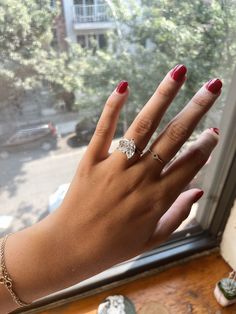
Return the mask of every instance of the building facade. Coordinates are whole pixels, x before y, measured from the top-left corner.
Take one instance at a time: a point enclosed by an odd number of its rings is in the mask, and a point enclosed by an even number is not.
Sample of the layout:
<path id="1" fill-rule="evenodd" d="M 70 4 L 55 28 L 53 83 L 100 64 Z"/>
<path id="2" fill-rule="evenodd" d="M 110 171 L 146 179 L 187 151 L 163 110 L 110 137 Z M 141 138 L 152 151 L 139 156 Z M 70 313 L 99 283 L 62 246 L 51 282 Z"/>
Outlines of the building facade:
<path id="1" fill-rule="evenodd" d="M 86 48 L 90 48 L 95 40 L 99 48 L 104 48 L 107 46 L 106 37 L 106 32 L 111 29 L 115 27 L 113 20 L 112 13 L 110 6 L 108 1 L 102 0 L 62 0 L 63 10 L 67 37 L 71 42 L 75 42 L 79 43 L 82 47 Z"/>

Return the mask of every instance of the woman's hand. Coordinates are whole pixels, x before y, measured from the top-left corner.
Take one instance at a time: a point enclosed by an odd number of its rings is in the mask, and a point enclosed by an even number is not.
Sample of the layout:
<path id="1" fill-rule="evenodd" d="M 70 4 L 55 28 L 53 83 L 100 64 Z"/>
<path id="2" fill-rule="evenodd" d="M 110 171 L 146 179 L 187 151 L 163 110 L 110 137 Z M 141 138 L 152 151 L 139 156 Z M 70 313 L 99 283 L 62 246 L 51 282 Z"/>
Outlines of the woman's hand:
<path id="1" fill-rule="evenodd" d="M 74 252 L 71 257 L 75 269 L 77 265 L 88 265 L 87 269 L 78 267 L 75 271 L 79 277 L 85 278 L 101 271 L 119 262 L 126 260 L 158 245 L 167 238 L 181 223 L 188 215 L 192 205 L 202 194 L 202 190 L 194 189 L 181 193 L 188 184 L 207 161 L 218 140 L 218 131 L 214 129 L 208 129 L 202 133 L 193 146 L 174 161 L 169 167 L 165 168 L 191 134 L 201 118 L 210 108 L 220 94 L 222 84 L 220 80 L 213 79 L 202 87 L 194 96 L 187 105 L 166 127 L 151 146 L 152 152 L 156 153 L 161 160 L 154 159 L 152 154 L 148 151 L 141 156 L 138 152 L 129 161 L 125 154 L 116 149 L 111 155 L 108 152 L 116 127 L 120 111 L 128 96 L 128 82 L 121 82 L 117 88 L 108 99 L 92 139 L 75 175 L 65 199 L 58 212 L 64 222 L 62 234 L 66 234 L 70 240 L 67 244 L 69 251 Z M 144 150 L 169 105 L 186 79 L 186 66 L 178 65 L 168 73 L 155 92 L 131 125 L 124 137 L 128 139 L 133 139 L 139 151 Z"/>
<path id="2" fill-rule="evenodd" d="M 115 264 L 133 257 L 160 244 L 174 231 L 189 214 L 192 204 L 200 198 L 203 192 L 197 188 L 182 192 L 208 159 L 218 140 L 218 129 L 206 129 L 190 149 L 186 151 L 170 164 L 169 163 L 191 134 L 201 118 L 210 108 L 220 94 L 222 85 L 221 80 L 213 79 L 204 85 L 193 97 L 182 111 L 172 120 L 155 140 L 151 147 L 152 152 L 146 151 L 141 157 L 138 152 L 129 160 L 121 150 L 115 150 L 112 154 L 108 153 L 115 131 L 120 111 L 128 96 L 128 82 L 121 82 L 108 99 L 94 134 L 83 158 L 80 163 L 63 203 L 56 212 L 34 226 L 9 238 L 7 248 L 7 255 L 9 270 L 16 282 L 17 292 L 26 302 L 76 283 L 100 272 Z M 124 136 L 127 140 L 133 139 L 138 151 L 144 150 L 165 112 L 186 79 L 186 68 L 182 65 L 178 65 L 168 73 L 153 95 L 135 119 Z M 18 251 L 18 262 L 16 265 L 10 255 Z M 30 272 L 24 269 L 30 257 L 31 256 Z M 38 284 L 31 290 L 30 287 L 34 282 Z"/>

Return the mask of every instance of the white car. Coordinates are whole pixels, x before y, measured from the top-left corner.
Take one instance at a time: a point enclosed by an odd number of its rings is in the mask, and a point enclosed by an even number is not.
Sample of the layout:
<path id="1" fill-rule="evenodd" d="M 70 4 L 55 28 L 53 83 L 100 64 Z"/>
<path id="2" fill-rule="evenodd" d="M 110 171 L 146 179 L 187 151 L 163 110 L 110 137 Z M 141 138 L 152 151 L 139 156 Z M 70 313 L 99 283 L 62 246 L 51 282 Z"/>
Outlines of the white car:
<path id="1" fill-rule="evenodd" d="M 49 200 L 48 209 L 49 213 L 51 213 L 55 211 L 61 204 L 69 188 L 70 184 L 71 183 L 67 183 L 59 186 L 57 190 L 52 194 L 50 195 Z"/>

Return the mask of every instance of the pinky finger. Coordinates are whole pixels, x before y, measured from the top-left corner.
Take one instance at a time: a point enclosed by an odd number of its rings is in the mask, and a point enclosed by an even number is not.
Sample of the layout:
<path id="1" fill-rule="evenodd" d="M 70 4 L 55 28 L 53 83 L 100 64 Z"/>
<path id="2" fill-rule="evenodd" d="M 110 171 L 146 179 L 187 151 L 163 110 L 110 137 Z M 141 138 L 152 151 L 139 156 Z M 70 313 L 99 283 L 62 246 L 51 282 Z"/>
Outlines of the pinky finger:
<path id="1" fill-rule="evenodd" d="M 158 246 L 164 241 L 168 239 L 168 238 L 181 224 L 189 215 L 193 204 L 199 200 L 202 196 L 204 192 L 198 189 L 191 189 L 180 194 L 180 195 L 165 214 L 161 218 L 158 222 L 155 230 L 147 245 L 147 249 L 152 249 Z"/>
<path id="2" fill-rule="evenodd" d="M 93 162 L 97 162 L 105 159 L 108 155 L 108 151 L 110 147 L 115 132 L 120 111 L 126 100 L 128 96 L 128 82 L 122 80 L 118 85 L 116 89 L 110 96 L 106 102 L 104 109 L 99 120 L 93 136 L 88 146 L 86 154 L 89 154 L 90 160 L 92 159 Z"/>

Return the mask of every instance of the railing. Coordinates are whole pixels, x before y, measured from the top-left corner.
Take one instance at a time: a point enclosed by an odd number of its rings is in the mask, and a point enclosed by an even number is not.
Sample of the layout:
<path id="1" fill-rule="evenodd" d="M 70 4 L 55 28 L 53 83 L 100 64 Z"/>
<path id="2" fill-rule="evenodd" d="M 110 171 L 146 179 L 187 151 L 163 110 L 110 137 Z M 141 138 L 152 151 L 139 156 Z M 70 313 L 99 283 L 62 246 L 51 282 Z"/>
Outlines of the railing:
<path id="1" fill-rule="evenodd" d="M 74 21 L 76 23 L 81 23 L 100 22 L 107 22 L 111 20 L 111 15 L 109 6 L 106 4 L 102 4 L 98 5 L 74 5 L 73 7 Z"/>

